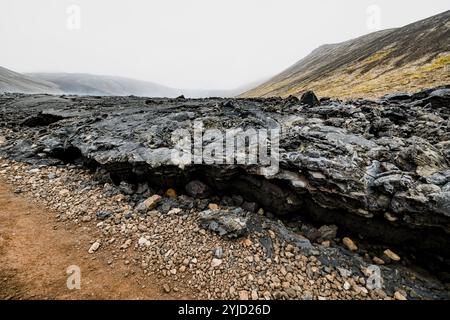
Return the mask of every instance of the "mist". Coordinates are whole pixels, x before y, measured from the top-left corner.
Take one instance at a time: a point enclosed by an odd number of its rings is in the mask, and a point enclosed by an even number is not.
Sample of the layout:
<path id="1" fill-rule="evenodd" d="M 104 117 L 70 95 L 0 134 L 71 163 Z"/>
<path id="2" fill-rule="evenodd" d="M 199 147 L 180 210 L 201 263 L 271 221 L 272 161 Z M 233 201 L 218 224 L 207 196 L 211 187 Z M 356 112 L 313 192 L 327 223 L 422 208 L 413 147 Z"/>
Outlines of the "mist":
<path id="1" fill-rule="evenodd" d="M 322 44 L 340 42 L 378 30 L 402 26 L 448 9 L 448 0 L 434 0 L 432 7 L 428 2 L 351 0 L 341 1 L 251 0 L 212 1 L 208 0 L 156 0 L 150 1 L 130 0 L 126 2 L 106 0 L 42 0 L 38 1 L 18 0 L 2 0 L 0 4 L 0 35 L 2 42 L 0 53 L 0 65 L 19 72 L 73 72 L 126 77 L 158 83 L 174 88 L 230 90 L 240 86 L 266 79 L 294 63 Z"/>

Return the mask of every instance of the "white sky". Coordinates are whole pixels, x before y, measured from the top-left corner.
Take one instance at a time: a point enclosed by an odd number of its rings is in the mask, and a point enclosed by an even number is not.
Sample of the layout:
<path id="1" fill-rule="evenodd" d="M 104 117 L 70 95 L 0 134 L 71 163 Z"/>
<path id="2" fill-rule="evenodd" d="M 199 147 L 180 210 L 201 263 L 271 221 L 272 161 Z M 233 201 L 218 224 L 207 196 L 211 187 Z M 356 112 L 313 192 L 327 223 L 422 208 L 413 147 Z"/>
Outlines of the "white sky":
<path id="1" fill-rule="evenodd" d="M 366 11 L 371 4 L 380 7 L 379 25 L 381 29 L 401 26 L 450 9 L 449 0 L 410 1 L 406 0 L 319 0 L 311 1 L 289 0 L 36 0 L 0 0 L 0 65 L 18 72 L 80 72 L 123 76 L 156 82 L 178 88 L 217 89 L 227 89 L 274 75 L 299 60 L 319 45 L 344 41 L 371 32 L 367 22 L 369 15 Z M 66 25 L 71 16 L 66 12 L 69 5 L 79 5 L 81 29 L 72 30 Z"/>

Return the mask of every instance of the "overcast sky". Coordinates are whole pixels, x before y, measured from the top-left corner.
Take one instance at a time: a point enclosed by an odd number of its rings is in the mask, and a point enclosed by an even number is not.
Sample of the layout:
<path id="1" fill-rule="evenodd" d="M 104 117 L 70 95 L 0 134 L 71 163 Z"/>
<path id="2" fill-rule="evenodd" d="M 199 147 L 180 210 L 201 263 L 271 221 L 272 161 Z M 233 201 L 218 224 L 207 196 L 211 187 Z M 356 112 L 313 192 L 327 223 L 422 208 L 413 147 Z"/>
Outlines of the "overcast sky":
<path id="1" fill-rule="evenodd" d="M 318 0 L 310 1 L 288 0 L 45 0 L 0 0 L 0 65 L 19 72 L 80 72 L 123 76 L 156 82 L 178 88 L 227 89 L 274 75 L 302 58 L 319 45 L 344 41 L 373 31 L 378 28 L 385 29 L 404 25 L 450 9 L 449 0 L 416 1 L 406 0 L 340 0 Z"/>

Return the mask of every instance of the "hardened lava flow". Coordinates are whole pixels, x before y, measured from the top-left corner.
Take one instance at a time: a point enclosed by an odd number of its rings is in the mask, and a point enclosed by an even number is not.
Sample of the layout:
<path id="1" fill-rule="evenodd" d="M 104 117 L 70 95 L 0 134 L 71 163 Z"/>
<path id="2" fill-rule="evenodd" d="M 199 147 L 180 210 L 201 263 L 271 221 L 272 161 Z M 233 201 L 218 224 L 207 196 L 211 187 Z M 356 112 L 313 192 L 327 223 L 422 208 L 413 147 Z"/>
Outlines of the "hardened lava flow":
<path id="1" fill-rule="evenodd" d="M 8 94 L 0 96 L 0 133 L 4 138 L 0 150 L 2 156 L 36 165 L 56 165 L 62 162 L 81 163 L 118 184 L 125 181 L 135 186 L 146 182 L 157 190 L 167 187 L 183 190 L 189 181 L 200 180 L 208 187 L 209 193 L 217 195 L 238 194 L 248 201 L 255 202 L 273 215 L 289 220 L 308 219 L 313 222 L 334 224 L 367 240 L 390 244 L 424 257 L 440 265 L 441 272 L 450 266 L 450 91 L 447 86 L 409 94 L 392 94 L 373 101 L 360 99 L 345 102 L 329 99 L 309 99 L 301 101 L 295 97 L 258 99 L 186 99 L 182 97 L 176 99 L 127 97 L 61 96 Z M 205 129 L 227 130 L 237 128 L 245 130 L 278 127 L 280 131 L 279 152 L 279 171 L 269 176 L 256 164 L 188 164 L 180 167 L 173 163 L 171 157 L 175 144 L 172 133 L 180 129 L 190 130 L 195 121 L 201 121 Z M 203 147 L 215 141 L 203 140 Z M 442 272 L 443 278 L 448 278 L 447 272 Z"/>

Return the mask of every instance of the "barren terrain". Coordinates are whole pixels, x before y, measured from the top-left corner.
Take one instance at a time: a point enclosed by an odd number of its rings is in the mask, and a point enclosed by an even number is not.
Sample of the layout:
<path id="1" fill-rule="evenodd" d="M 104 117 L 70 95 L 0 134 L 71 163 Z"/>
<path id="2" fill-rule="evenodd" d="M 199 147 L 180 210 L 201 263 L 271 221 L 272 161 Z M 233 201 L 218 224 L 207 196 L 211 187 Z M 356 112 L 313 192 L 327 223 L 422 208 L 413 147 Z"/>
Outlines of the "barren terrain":
<path id="1" fill-rule="evenodd" d="M 9 218 L 1 220 L 4 282 L 2 296 L 12 298 L 57 298 L 76 297 L 241 299 L 448 299 L 448 240 L 450 183 L 449 88 L 442 87 L 410 94 L 391 95 L 375 101 L 361 99 L 344 102 L 337 100 L 318 101 L 311 93 L 300 100 L 296 98 L 246 99 L 150 99 L 134 97 L 88 97 L 9 94 L 0 97 L 0 141 L 3 214 Z M 190 129 L 194 120 L 204 122 L 205 128 L 281 128 L 279 172 L 269 174 L 262 165 L 208 163 L 176 165 L 170 155 L 177 140 L 170 134 L 179 128 Z M 68 292 L 64 286 L 66 267 L 73 264 L 81 266 L 84 292 Z M 204 139 L 205 146 L 214 144 L 214 140 Z"/>

